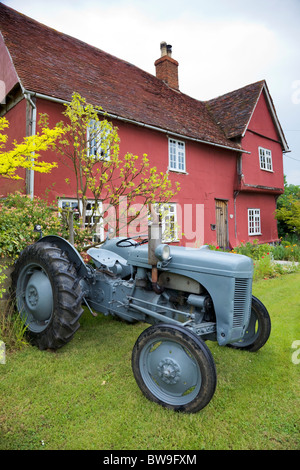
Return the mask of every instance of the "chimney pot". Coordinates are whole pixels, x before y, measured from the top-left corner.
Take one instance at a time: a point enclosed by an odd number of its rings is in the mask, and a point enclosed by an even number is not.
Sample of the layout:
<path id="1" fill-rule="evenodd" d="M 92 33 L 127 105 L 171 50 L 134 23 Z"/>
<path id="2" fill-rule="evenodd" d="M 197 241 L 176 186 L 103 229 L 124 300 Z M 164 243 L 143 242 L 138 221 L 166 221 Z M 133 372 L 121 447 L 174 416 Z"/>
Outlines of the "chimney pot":
<path id="1" fill-rule="evenodd" d="M 160 43 L 161 54 L 161 58 L 162 57 L 166 55 L 167 55 L 167 43 L 163 41 L 163 42 Z"/>

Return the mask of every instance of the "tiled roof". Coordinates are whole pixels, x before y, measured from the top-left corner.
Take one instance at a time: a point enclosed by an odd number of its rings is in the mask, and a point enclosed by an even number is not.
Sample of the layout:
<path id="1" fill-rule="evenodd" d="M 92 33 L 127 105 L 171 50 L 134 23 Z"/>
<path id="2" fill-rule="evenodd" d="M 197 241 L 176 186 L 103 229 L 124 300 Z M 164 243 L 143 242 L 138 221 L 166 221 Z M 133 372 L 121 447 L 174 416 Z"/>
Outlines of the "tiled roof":
<path id="1" fill-rule="evenodd" d="M 0 3 L 0 29 L 22 86 L 27 90 L 70 101 L 74 91 L 78 92 L 90 102 L 101 106 L 106 112 L 188 137 L 235 148 L 239 148 L 237 144 L 231 143 L 209 113 L 204 103 L 170 88 L 161 80 L 131 64 L 83 42 L 46 26 Z"/>
<path id="2" fill-rule="evenodd" d="M 167 86 L 163 81 L 131 64 L 90 45 L 46 26 L 0 3 L 0 29 L 6 46 L 10 54 L 21 84 L 26 90 L 69 101 L 74 91 L 78 92 L 92 104 L 101 106 L 107 113 L 190 138 L 232 148 L 239 149 L 240 145 L 228 139 L 241 135 L 253 110 L 260 90 L 264 82 L 262 81 L 207 102 L 197 100 Z"/>
<path id="3" fill-rule="evenodd" d="M 208 108 L 215 118 L 216 122 L 221 126 L 228 138 L 232 138 L 240 136 L 244 133 L 261 92 L 265 84 L 265 80 L 262 80 L 226 94 L 206 102 Z"/>

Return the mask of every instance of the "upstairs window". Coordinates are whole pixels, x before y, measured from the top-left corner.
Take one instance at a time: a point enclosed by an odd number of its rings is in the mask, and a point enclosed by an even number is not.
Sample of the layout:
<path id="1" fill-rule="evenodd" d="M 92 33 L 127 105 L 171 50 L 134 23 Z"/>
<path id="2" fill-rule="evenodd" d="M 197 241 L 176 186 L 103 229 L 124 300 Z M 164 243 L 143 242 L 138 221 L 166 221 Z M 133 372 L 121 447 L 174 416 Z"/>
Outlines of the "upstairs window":
<path id="1" fill-rule="evenodd" d="M 273 171 L 272 162 L 272 157 L 271 150 L 266 149 L 261 147 L 259 147 L 259 151 L 260 167 L 263 170 L 269 171 Z"/>
<path id="2" fill-rule="evenodd" d="M 99 121 L 92 120 L 89 124 L 87 131 L 88 155 L 88 156 L 92 156 L 96 159 L 110 160 L 109 149 L 109 143 L 104 141 L 109 139 L 103 139 L 103 132 L 101 129 L 101 125 Z"/>
<path id="3" fill-rule="evenodd" d="M 260 213 L 260 209 L 248 209 L 248 234 L 251 235 L 261 235 L 261 224 Z"/>
<path id="4" fill-rule="evenodd" d="M 172 139 L 169 139 L 169 170 L 181 172 L 185 172 L 186 170 L 185 157 L 185 144 L 184 142 Z"/>

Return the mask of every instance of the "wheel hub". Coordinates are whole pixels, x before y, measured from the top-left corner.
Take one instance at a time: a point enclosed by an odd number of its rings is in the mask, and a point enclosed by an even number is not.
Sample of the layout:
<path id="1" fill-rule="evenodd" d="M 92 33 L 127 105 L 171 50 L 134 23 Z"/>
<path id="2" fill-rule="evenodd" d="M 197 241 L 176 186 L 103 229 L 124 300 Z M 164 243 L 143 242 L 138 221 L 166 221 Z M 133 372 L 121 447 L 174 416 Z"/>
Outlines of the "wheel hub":
<path id="1" fill-rule="evenodd" d="M 37 305 L 39 298 L 38 292 L 34 286 L 31 286 L 28 293 L 28 303 L 29 303 L 31 307 L 35 307 Z"/>
<path id="2" fill-rule="evenodd" d="M 30 276 L 25 291 L 26 311 L 31 314 L 31 321 L 38 322 L 43 322 L 49 320 L 51 316 L 53 309 L 53 296 L 52 289 L 50 281 L 44 272 L 37 270 Z"/>
<path id="3" fill-rule="evenodd" d="M 158 365 L 157 367 L 159 376 L 165 383 L 170 384 L 174 384 L 178 382 L 181 376 L 181 371 L 179 365 L 174 360 L 169 358 L 164 358 L 166 359 L 161 360 Z"/>

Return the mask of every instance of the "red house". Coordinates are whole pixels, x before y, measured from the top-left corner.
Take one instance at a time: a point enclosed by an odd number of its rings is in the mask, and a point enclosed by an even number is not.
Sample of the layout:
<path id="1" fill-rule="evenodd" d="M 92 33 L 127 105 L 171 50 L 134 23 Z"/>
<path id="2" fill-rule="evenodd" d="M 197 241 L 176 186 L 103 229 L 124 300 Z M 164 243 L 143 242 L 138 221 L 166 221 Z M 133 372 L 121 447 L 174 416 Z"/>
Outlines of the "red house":
<path id="1" fill-rule="evenodd" d="M 159 171 L 168 172 L 172 181 L 179 181 L 181 189 L 170 205 L 171 216 L 168 222 L 172 227 L 175 240 L 188 246 L 210 243 L 224 247 L 237 245 L 242 241 L 258 239 L 260 243 L 278 240 L 277 225 L 274 215 L 277 197 L 284 191 L 283 168 L 283 153 L 289 149 L 279 122 L 272 99 L 265 81 L 260 81 L 207 102 L 194 99 L 180 92 L 178 76 L 178 62 L 172 58 L 171 46 L 161 42 L 161 56 L 155 63 L 156 77 L 133 65 L 85 43 L 41 24 L 0 3 L 0 94 L 0 114 L 6 116 L 10 123 L 9 138 L 19 141 L 26 135 L 35 134 L 38 113 L 49 113 L 51 126 L 61 120 L 64 104 L 70 102 L 74 91 L 78 92 L 91 103 L 102 107 L 119 130 L 121 154 L 129 152 L 139 155 L 146 153 L 152 163 Z M 75 201 L 75 188 L 66 184 L 67 171 L 60 166 L 49 174 L 23 175 L 24 179 L 17 183 L 1 178 L 0 183 L 0 197 L 18 188 L 43 198 L 48 188 L 50 201 L 57 198 L 60 205 Z M 55 156 L 52 152 L 42 158 L 53 162 Z"/>

